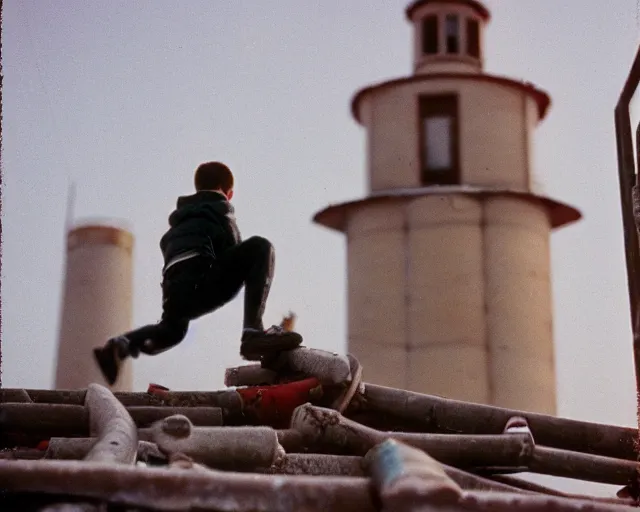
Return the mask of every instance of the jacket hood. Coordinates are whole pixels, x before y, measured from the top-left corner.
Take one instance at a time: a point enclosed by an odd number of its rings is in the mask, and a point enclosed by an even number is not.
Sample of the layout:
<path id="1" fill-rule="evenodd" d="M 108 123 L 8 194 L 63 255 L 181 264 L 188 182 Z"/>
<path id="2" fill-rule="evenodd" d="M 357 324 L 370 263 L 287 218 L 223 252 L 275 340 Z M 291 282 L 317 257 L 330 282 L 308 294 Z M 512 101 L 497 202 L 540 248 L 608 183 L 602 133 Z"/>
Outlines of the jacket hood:
<path id="1" fill-rule="evenodd" d="M 184 206 L 201 203 L 204 201 L 209 202 L 220 202 L 229 203 L 226 197 L 222 193 L 214 191 L 210 191 L 199 191 L 193 194 L 178 197 L 176 205 L 178 209 Z"/>
<path id="2" fill-rule="evenodd" d="M 176 210 L 169 216 L 169 224 L 172 226 L 191 216 L 197 216 L 202 215 L 205 211 L 209 211 L 213 210 L 224 216 L 235 211 L 225 196 L 221 193 L 213 191 L 200 191 L 191 195 L 181 196 L 177 199 L 176 206 Z"/>

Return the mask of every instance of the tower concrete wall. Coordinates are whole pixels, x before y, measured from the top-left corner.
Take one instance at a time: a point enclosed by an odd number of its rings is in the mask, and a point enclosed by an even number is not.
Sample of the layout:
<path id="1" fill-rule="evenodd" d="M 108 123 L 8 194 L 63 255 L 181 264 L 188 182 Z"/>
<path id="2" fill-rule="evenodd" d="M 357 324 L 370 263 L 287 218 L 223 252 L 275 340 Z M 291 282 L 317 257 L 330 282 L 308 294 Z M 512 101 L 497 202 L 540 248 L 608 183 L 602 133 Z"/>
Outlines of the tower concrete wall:
<path id="1" fill-rule="evenodd" d="M 525 403 L 529 409 L 549 414 L 556 414 L 556 386 L 553 335 L 551 274 L 550 263 L 550 228 L 547 214 L 540 206 L 510 198 L 493 198 L 486 203 L 484 214 L 485 222 L 484 239 L 485 243 L 484 264 L 486 295 L 486 318 L 488 334 L 488 347 L 490 352 L 493 403 L 510 408 L 521 408 Z"/>
<path id="2" fill-rule="evenodd" d="M 459 118 L 459 137 L 461 182 L 468 185 L 492 187 L 536 193 L 540 191 L 539 181 L 534 178 L 536 171 L 533 167 L 532 150 L 534 131 L 540 119 L 537 101 L 527 90 L 492 81 L 436 78 L 424 78 L 370 90 L 361 96 L 357 104 L 359 119 L 365 128 L 369 146 L 367 164 L 369 176 L 370 192 L 399 188 L 420 187 L 420 173 L 419 98 L 423 95 L 456 94 L 458 98 Z"/>
<path id="3" fill-rule="evenodd" d="M 348 348 L 363 364 L 369 382 L 506 407 L 520 408 L 527 404 L 529 409 L 554 414 L 556 405 L 553 348 L 549 253 L 550 224 L 544 206 L 530 201 L 499 196 L 481 197 L 453 194 L 410 198 L 355 208 L 348 219 Z"/>
<path id="4" fill-rule="evenodd" d="M 132 328 L 132 264 L 133 236 L 128 231 L 110 226 L 91 225 L 79 227 L 70 231 L 67 238 L 67 257 L 59 337 L 55 384 L 55 389 L 73 389 L 84 388 L 91 383 L 99 383 L 108 386 L 94 360 L 92 349 L 105 343 L 111 337 L 122 333 Z M 131 364 L 128 360 L 123 366 L 119 379 L 111 389 L 115 391 L 132 391 L 133 380 Z"/>

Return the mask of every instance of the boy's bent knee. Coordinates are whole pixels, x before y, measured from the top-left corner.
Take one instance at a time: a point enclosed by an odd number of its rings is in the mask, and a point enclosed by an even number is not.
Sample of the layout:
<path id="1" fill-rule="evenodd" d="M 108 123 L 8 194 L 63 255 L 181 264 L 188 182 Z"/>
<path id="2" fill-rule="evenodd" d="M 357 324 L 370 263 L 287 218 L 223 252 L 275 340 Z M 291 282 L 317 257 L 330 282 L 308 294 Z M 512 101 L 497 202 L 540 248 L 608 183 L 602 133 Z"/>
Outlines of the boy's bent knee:
<path id="1" fill-rule="evenodd" d="M 265 238 L 261 236 L 253 236 L 248 238 L 245 243 L 262 252 L 269 252 L 274 250 L 273 244 Z"/>

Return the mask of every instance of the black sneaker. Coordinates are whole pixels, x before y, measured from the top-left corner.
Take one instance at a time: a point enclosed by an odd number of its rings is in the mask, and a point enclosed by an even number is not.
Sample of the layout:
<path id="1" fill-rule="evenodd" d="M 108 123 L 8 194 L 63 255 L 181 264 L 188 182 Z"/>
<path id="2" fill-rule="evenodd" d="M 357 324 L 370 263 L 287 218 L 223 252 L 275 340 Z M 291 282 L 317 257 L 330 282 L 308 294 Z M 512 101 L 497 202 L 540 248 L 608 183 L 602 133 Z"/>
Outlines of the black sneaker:
<path id="1" fill-rule="evenodd" d="M 94 349 L 93 353 L 97 363 L 105 379 L 111 386 L 114 385 L 117 379 L 121 362 L 128 356 L 137 357 L 138 353 L 134 356 L 129 351 L 129 341 L 125 336 L 109 339 L 104 347 Z"/>
<path id="2" fill-rule="evenodd" d="M 244 328 L 242 336 L 240 354 L 244 359 L 252 361 L 259 361 L 262 356 L 293 349 L 301 345 L 303 339 L 301 335 L 297 333 L 285 330 L 280 326 L 275 325 L 266 330 Z"/>

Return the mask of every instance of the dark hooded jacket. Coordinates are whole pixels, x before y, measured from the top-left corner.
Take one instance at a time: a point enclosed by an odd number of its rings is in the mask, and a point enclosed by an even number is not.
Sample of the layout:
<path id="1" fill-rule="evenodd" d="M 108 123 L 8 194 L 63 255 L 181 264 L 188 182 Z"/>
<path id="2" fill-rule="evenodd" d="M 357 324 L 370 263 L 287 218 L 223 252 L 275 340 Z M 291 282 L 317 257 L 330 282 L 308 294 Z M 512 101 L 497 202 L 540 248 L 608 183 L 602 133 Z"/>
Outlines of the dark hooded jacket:
<path id="1" fill-rule="evenodd" d="M 173 258 L 182 253 L 195 250 L 202 254 L 214 256 L 239 243 L 241 238 L 236 222 L 233 207 L 222 193 L 211 191 L 200 191 L 190 196 L 182 196 L 178 198 L 176 208 L 169 216 L 169 229 L 161 238 L 160 247 L 163 254 L 165 265 Z"/>

